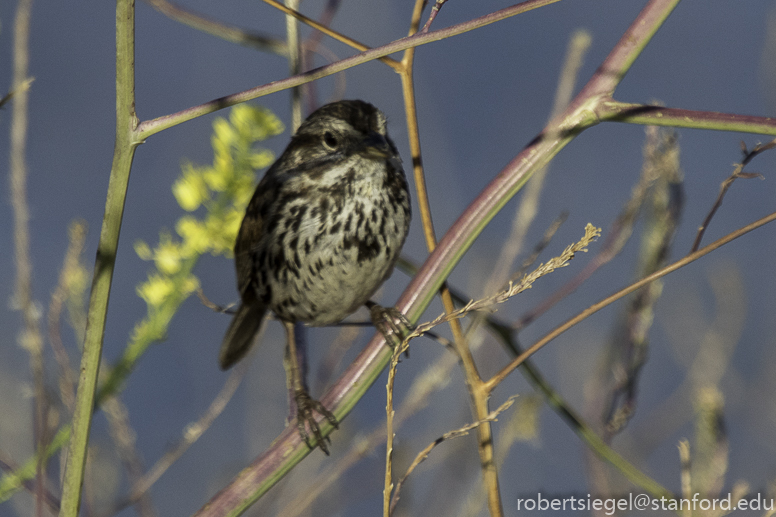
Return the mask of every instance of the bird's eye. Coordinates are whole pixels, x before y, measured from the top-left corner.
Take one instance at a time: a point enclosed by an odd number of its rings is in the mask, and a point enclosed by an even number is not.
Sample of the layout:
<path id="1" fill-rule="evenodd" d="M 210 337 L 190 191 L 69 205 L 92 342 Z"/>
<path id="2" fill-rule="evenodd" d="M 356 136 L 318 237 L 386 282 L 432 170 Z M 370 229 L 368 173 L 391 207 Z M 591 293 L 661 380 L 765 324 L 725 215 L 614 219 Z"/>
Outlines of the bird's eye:
<path id="1" fill-rule="evenodd" d="M 324 144 L 328 147 L 332 149 L 336 148 L 338 144 L 338 140 L 337 139 L 333 133 L 329 131 L 324 132 L 323 140 Z"/>

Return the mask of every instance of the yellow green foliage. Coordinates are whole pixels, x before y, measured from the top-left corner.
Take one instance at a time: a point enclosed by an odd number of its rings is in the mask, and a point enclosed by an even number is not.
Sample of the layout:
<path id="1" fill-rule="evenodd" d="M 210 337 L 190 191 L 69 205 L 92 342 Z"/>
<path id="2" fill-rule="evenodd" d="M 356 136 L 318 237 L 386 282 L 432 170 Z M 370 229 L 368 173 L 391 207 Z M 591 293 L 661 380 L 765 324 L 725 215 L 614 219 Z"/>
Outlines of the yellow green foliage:
<path id="1" fill-rule="evenodd" d="M 164 338 L 170 321 L 182 303 L 199 288 L 199 281 L 192 271 L 199 257 L 205 254 L 231 256 L 234 243 L 245 208 L 252 195 L 256 181 L 256 170 L 269 166 L 274 158 L 271 151 L 257 147 L 257 143 L 284 131 L 283 123 L 268 110 L 246 104 L 241 104 L 232 108 L 227 119 L 220 117 L 213 122 L 213 134 L 211 139 L 214 155 L 212 165 L 200 166 L 184 161 L 181 173 L 172 186 L 172 192 L 179 205 L 186 213 L 174 224 L 176 236 L 165 230 L 161 230 L 158 244 L 153 247 L 142 241 L 137 241 L 133 247 L 141 259 L 153 262 L 154 268 L 136 290 L 148 307 L 147 316 L 136 325 L 124 359 L 138 357 L 151 342 Z"/>

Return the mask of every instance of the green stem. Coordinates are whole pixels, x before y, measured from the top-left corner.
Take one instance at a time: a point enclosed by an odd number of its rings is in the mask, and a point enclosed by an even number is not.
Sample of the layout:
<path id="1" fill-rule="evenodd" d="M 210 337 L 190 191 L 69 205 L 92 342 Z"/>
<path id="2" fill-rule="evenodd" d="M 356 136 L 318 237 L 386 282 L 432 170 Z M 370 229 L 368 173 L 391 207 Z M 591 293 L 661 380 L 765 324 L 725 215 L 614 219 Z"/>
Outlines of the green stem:
<path id="1" fill-rule="evenodd" d="M 117 122 L 114 155 L 109 183 L 104 217 L 97 254 L 90 298 L 84 347 L 72 424 L 72 430 L 65 470 L 60 517 L 76 517 L 79 511 L 86 458 L 93 409 L 110 291 L 131 166 L 137 142 L 134 137 L 137 120 L 134 109 L 134 0 L 117 0 L 116 15 L 116 118 Z"/>
<path id="2" fill-rule="evenodd" d="M 776 118 L 691 110 L 620 102 L 612 99 L 600 101 L 595 111 L 600 120 L 659 126 L 680 127 L 711 130 L 740 132 L 771 135 L 776 135 Z"/>
<path id="3" fill-rule="evenodd" d="M 39 462 L 47 460 L 59 451 L 61 447 L 65 446 L 70 436 L 70 425 L 65 425 L 60 428 L 57 433 L 47 445 L 45 450 L 38 450 L 34 456 L 29 459 L 22 465 L 11 473 L 5 475 L 0 482 L 0 504 L 6 501 L 22 487 L 24 482 L 34 478 L 36 473 L 36 469 Z"/>

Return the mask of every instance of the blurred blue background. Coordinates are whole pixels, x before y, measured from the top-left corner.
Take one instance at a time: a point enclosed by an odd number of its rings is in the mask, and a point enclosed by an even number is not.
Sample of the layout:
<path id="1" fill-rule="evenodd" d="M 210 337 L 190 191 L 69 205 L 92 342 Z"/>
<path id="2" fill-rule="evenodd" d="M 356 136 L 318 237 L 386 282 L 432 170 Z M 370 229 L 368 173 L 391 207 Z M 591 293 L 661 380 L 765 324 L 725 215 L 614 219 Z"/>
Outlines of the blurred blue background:
<path id="1" fill-rule="evenodd" d="M 693 436 L 691 364 L 712 331 L 724 353 L 717 362 L 731 449 L 724 490 L 745 479 L 754 491 L 766 490 L 776 476 L 776 406 L 773 402 L 776 322 L 775 228 L 771 224 L 668 277 L 655 314 L 649 359 L 642 374 L 637 415 L 614 447 L 669 489 L 679 490 L 678 439 Z M 570 33 L 581 27 L 590 32 L 593 41 L 579 76 L 586 82 L 646 2 L 602 0 L 584 2 L 567 0 L 416 50 L 415 78 L 423 155 L 437 235 L 441 237 L 476 194 L 545 126 Z M 93 265 L 112 158 L 114 126 L 114 4 L 110 2 L 34 2 L 32 15 L 30 73 L 32 77 L 27 162 L 34 297 L 45 311 L 61 269 L 70 221 L 82 217 L 89 225 L 85 261 Z M 684 0 L 635 63 L 614 96 L 619 100 L 640 103 L 659 101 L 670 107 L 776 116 L 776 1 Z M 288 76 L 284 58 L 231 44 L 173 21 L 138 1 L 136 58 L 137 114 L 142 121 Z M 122 392 L 146 467 L 177 442 L 185 426 L 203 413 L 226 379 L 215 360 L 229 317 L 209 311 L 194 296 L 181 307 L 164 342 L 149 349 Z M 269 445 L 283 427 L 286 409 L 281 326 L 272 322 L 242 386 L 210 430 L 159 480 L 150 493 L 160 516 L 189 515 Z M 155 244 L 161 228 L 172 228 L 182 213 L 170 190 L 184 160 L 206 165 L 212 161 L 211 125 L 220 112 L 182 124 L 149 138 L 135 154 L 105 333 L 104 361 L 116 361 L 146 307 L 134 290 L 151 268 L 132 251 L 137 238 Z M 580 237 L 587 221 L 606 230 L 628 198 L 641 170 L 644 127 L 607 122 L 584 132 L 552 161 L 537 220 L 526 241 L 532 245 L 562 210 L 571 214 L 542 258 L 553 256 Z M 18 344 L 22 316 L 13 309 L 14 271 L 11 197 L 5 179 L 0 193 L 0 452 L 20 464 L 32 454 L 32 398 L 27 354 Z M 590 488 L 585 447 L 555 412 L 540 410 L 539 436 L 516 444 L 505 459 L 501 480 L 506 514 L 515 514 L 516 498 L 534 493 L 587 494 Z M 689 250 L 697 228 L 740 155 L 739 141 L 751 147 L 769 137 L 695 130 L 680 130 L 681 165 L 685 175 L 686 204 L 672 257 L 678 258 Z M 411 515 L 459 515 L 479 476 L 474 435 L 441 446 L 411 479 L 401 502 Z M 598 313 L 553 342 L 536 356 L 536 364 L 573 407 L 583 410 L 585 390 L 623 303 Z M 333 436 L 330 459 L 316 451 L 250 511 L 273 516 L 311 483 L 310 476 L 343 456 L 355 439 L 383 424 L 386 380 L 382 377 Z M 397 452 L 403 465 L 431 440 L 472 420 L 461 372 L 455 368 L 447 386 L 397 432 Z M 705 244 L 774 210 L 776 153 L 765 153 L 748 168 L 766 178 L 735 182 L 707 233 Z M 382 445 L 342 476 L 310 515 L 377 515 L 381 509 L 384 449 Z M 413 2 L 343 1 L 331 27 L 373 47 L 406 36 Z M 389 116 L 389 130 L 409 169 L 410 163 L 399 76 L 375 61 L 347 71 L 345 98 L 362 98 L 381 108 Z M 520 335 L 526 345 L 632 279 L 639 245 L 635 238 L 616 260 Z M 450 283 L 473 297 L 479 296 L 509 231 L 516 204 L 513 200 L 490 224 L 451 275 Z M 182 6 L 229 23 L 284 38 L 284 16 L 266 4 L 231 1 L 188 0 Z M 127 491 L 102 415 L 96 415 L 93 438 L 103 470 L 93 494 L 93 515 L 100 515 Z M 224 305 L 237 299 L 232 261 L 206 256 L 195 270 L 209 299 Z M 590 258 L 582 255 L 569 267 L 539 281 L 532 290 L 500 307 L 497 316 L 512 321 L 570 279 Z M 398 371 L 397 398 L 406 397 L 413 378 L 449 352 L 431 340 L 418 340 Z M 15 1 L 0 2 L 0 92 L 10 89 Z M 511 5 L 506 1 L 446 3 L 433 25 L 434 30 Z M 338 329 L 316 329 L 310 332 L 312 392 L 323 393 L 313 377 Z M 494 373 L 509 357 L 490 339 L 478 357 L 483 374 Z M 253 101 L 271 109 L 289 126 L 289 92 L 281 92 Z M 427 255 L 417 216 L 404 254 L 420 264 Z M 512 393 L 531 394 L 532 388 L 515 373 L 494 395 L 493 408 Z M 0 111 L 0 164 L 8 170 L 10 109 Z M 22 492 L 0 507 L 0 516 L 28 514 L 32 496 Z M 382 290 L 383 304 L 393 304 L 410 279 L 397 271 Z M 740 329 L 719 324 L 727 303 L 741 312 Z M 317 85 L 321 101 L 333 100 L 334 78 L 326 78 Z M 353 54 L 348 48 L 325 37 L 322 43 L 340 58 Z M 316 18 L 326 2 L 306 0 L 301 11 Z M 288 132 L 265 143 L 278 154 L 288 142 Z M 351 359 L 372 334 L 364 329 L 346 357 Z M 64 339 L 77 365 L 75 338 L 64 328 Z M 432 319 L 443 310 L 435 301 L 423 319 Z"/>

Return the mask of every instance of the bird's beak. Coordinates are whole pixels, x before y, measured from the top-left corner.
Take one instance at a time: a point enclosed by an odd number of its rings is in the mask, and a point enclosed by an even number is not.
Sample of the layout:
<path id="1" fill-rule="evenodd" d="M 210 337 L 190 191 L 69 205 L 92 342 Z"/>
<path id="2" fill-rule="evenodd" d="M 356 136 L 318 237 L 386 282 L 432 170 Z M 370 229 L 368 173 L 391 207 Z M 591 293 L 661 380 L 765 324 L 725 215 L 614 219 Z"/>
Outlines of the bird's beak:
<path id="1" fill-rule="evenodd" d="M 382 159 L 392 155 L 392 149 L 385 136 L 382 135 L 376 132 L 372 132 L 367 136 L 357 153 L 367 158 L 378 159 Z"/>

